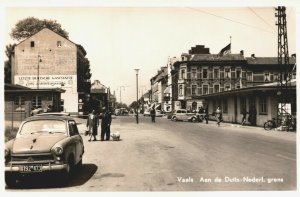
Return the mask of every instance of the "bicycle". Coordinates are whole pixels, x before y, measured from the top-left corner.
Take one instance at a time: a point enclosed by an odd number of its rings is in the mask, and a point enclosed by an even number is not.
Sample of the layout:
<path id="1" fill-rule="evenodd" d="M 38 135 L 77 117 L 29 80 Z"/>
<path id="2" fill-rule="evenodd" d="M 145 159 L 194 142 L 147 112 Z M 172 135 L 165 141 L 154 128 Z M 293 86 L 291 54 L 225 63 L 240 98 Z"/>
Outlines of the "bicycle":
<path id="1" fill-rule="evenodd" d="M 296 129 L 296 119 L 291 117 L 286 118 L 288 119 L 283 119 L 283 121 L 275 121 L 277 120 L 274 118 L 271 119 L 273 120 L 268 120 L 268 121 L 264 123 L 264 129 L 266 130 L 270 130 L 274 128 L 277 128 L 281 126 L 281 127 L 286 129 L 286 131 L 295 131 Z M 277 125 L 277 122 L 280 122 L 282 124 L 278 125 Z"/>

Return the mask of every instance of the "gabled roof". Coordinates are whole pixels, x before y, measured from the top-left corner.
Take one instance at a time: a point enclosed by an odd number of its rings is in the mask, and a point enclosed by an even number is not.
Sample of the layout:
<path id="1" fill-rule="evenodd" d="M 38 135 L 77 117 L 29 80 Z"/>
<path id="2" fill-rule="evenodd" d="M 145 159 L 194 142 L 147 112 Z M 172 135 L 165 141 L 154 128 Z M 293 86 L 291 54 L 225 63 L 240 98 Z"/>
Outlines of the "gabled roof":
<path id="1" fill-rule="evenodd" d="M 37 34 L 45 29 L 47 29 L 56 34 L 65 39 L 69 41 L 75 45 L 77 45 L 77 44 L 70 40 L 64 37 L 50 29 L 46 27 L 43 28 L 39 31 L 27 38 L 23 40 L 17 44 L 15 45 L 17 46 L 29 39 Z"/>

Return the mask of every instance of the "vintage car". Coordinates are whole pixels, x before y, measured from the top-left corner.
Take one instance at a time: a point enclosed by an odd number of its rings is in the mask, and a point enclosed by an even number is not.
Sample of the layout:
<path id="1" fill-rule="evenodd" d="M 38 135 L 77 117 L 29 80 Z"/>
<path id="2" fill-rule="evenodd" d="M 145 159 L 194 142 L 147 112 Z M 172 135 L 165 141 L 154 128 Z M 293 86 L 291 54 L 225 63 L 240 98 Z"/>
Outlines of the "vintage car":
<path id="1" fill-rule="evenodd" d="M 186 121 L 197 122 L 198 120 L 197 114 L 195 113 L 188 113 L 186 109 L 177 109 L 179 110 L 175 110 L 172 115 L 171 120 L 174 121 L 179 121 L 177 120 Z"/>
<path id="2" fill-rule="evenodd" d="M 156 115 L 154 116 L 159 117 L 161 117 L 165 114 L 161 114 L 163 113 L 159 110 L 155 110 Z M 143 115 L 146 116 L 151 116 L 150 111 L 151 110 L 145 110 Z"/>
<path id="3" fill-rule="evenodd" d="M 25 119 L 21 124 L 17 133 L 16 138 L 5 143 L 5 182 L 8 187 L 12 187 L 16 186 L 19 180 L 27 176 L 41 174 L 54 174 L 59 176 L 58 180 L 62 182 L 62 184 L 66 184 L 70 176 L 74 171 L 77 168 L 81 167 L 82 163 L 82 159 L 84 152 L 84 146 L 82 138 L 79 133 L 75 120 L 69 116 L 55 116 L 51 115 L 35 116 Z"/>

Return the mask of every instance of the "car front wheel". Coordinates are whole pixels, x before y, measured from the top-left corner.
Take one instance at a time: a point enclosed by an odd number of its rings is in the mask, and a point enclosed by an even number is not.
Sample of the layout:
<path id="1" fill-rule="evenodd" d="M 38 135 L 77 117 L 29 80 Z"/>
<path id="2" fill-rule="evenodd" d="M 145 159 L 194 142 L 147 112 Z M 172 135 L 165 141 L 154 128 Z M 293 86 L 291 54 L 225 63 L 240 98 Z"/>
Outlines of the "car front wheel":
<path id="1" fill-rule="evenodd" d="M 190 120 L 195 123 L 196 122 L 196 118 L 194 117 Z"/>

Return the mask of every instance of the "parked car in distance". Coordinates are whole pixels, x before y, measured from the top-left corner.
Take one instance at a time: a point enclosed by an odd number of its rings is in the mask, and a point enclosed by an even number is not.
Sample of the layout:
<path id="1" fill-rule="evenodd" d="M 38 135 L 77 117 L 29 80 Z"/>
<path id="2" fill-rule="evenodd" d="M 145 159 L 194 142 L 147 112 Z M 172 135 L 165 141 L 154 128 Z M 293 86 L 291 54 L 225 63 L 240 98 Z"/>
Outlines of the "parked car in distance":
<path id="1" fill-rule="evenodd" d="M 198 121 L 196 113 L 188 113 L 186 109 L 177 109 L 179 110 L 175 110 L 172 116 L 171 120 L 176 121 L 180 120 L 183 121 L 187 121 L 196 122 Z"/>
<path id="2" fill-rule="evenodd" d="M 115 115 L 117 116 L 128 115 L 129 113 L 127 109 L 125 108 L 121 108 L 119 109 L 115 109 Z"/>
<path id="3" fill-rule="evenodd" d="M 75 169 L 81 167 L 84 150 L 84 146 L 82 138 L 79 133 L 75 120 L 68 116 L 57 116 L 51 115 L 35 116 L 25 119 L 21 124 L 15 138 L 5 143 L 5 182 L 8 187 L 13 187 L 18 185 L 18 180 L 21 180 L 29 175 L 33 174 L 37 175 L 42 174 L 54 174 L 60 177 L 56 178 L 63 184 L 67 183 L 69 176 L 73 173 Z"/>
<path id="4" fill-rule="evenodd" d="M 160 110 L 155 110 L 156 112 L 156 117 L 161 117 L 165 114 L 162 114 Z M 145 110 L 143 115 L 146 116 L 150 116 L 150 110 Z"/>

